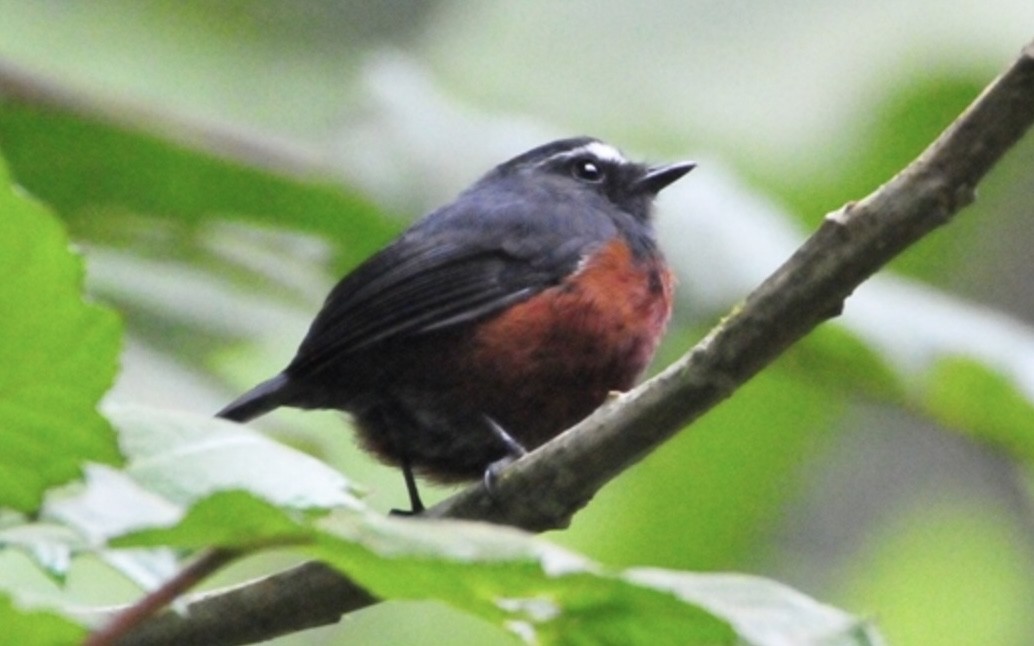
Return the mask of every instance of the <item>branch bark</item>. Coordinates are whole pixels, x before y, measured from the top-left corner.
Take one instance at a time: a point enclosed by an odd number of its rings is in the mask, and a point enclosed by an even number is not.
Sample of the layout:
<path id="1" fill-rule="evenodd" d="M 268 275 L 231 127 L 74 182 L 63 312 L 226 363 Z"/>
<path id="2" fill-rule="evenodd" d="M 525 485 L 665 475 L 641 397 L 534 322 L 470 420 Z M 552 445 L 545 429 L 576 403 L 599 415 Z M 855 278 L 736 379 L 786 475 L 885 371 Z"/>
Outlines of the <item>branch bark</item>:
<path id="1" fill-rule="evenodd" d="M 821 322 L 838 315 L 853 290 L 902 251 L 944 223 L 973 200 L 976 184 L 1023 135 L 1034 121 L 1034 46 L 1031 42 L 1007 71 L 992 83 L 957 120 L 910 165 L 875 192 L 832 213 L 790 259 L 751 294 L 744 303 L 675 364 L 631 392 L 616 397 L 583 422 L 506 469 L 498 479 L 490 497 L 481 485 L 471 486 L 426 512 L 430 517 L 475 519 L 538 531 L 561 527 L 607 482 L 723 400 Z M 311 562 L 265 579 L 196 600 L 184 616 L 169 613 L 140 627 L 120 644 L 184 644 L 200 634 L 208 644 L 238 644 L 337 621 L 340 615 L 378 601 L 323 565 Z M 234 616 L 251 623 L 247 629 L 227 630 Z"/>

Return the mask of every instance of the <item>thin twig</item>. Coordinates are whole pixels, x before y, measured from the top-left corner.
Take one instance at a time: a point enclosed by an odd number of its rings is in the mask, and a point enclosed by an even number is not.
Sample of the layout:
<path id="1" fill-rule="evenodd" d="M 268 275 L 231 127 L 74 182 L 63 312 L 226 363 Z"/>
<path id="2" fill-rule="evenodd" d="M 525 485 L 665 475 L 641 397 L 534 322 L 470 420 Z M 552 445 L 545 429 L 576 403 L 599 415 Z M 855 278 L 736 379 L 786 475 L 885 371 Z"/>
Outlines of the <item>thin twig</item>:
<path id="1" fill-rule="evenodd" d="M 168 605 L 182 594 L 237 557 L 239 553 L 229 550 L 216 549 L 203 551 L 191 564 L 184 568 L 174 577 L 130 606 L 120 611 L 101 628 L 91 633 L 82 646 L 109 646 L 118 642 L 125 634 Z"/>

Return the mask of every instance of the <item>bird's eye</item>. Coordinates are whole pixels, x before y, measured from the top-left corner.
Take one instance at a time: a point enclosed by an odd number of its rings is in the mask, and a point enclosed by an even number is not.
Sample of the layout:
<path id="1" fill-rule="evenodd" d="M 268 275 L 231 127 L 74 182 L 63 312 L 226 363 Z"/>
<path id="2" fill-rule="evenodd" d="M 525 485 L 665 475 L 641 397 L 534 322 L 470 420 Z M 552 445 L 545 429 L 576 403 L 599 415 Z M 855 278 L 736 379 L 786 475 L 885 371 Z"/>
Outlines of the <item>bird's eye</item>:
<path id="1" fill-rule="evenodd" d="M 603 180 L 604 174 L 602 167 L 597 161 L 590 159 L 580 159 L 575 161 L 572 170 L 573 175 L 575 178 L 586 182 L 597 183 Z"/>

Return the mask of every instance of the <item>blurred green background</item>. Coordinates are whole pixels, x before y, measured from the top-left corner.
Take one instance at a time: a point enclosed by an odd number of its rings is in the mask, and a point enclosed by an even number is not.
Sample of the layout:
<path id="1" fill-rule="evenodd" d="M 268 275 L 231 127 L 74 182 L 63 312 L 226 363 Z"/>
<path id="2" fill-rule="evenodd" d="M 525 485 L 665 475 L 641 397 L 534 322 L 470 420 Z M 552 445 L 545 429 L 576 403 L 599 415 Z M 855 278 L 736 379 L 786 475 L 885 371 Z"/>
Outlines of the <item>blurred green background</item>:
<path id="1" fill-rule="evenodd" d="M 120 312 L 129 329 L 121 376 L 110 399 L 208 412 L 286 363 L 334 278 L 381 245 L 411 219 L 448 199 L 491 165 L 551 137 L 590 133 L 650 160 L 696 158 L 702 166 L 659 202 L 661 241 L 682 280 L 677 318 L 654 369 L 679 355 L 793 249 L 794 243 L 827 212 L 876 188 L 923 149 L 1032 38 L 1034 7 L 1029 1 L 824 3 L 760 2 L 555 3 L 174 1 L 1 2 L 0 7 L 0 64 L 6 72 L 47 84 L 77 112 L 102 116 L 101 125 L 12 107 L 0 114 L 0 147 L 19 182 L 58 210 L 87 257 L 91 293 Z M 848 304 L 843 327 L 826 326 L 708 416 L 606 488 L 566 531 L 547 536 L 604 563 L 764 574 L 874 621 L 894 644 L 1026 644 L 1034 641 L 1034 540 L 1030 469 L 1034 389 L 1034 227 L 1034 143 L 1027 140 L 988 178 L 976 205 L 895 263 L 898 280 L 864 287 Z M 512 643 L 513 637 L 435 604 L 395 603 L 356 613 L 338 626 L 286 638 L 281 643 L 458 643 Z M 259 424 L 271 434 L 323 458 L 368 487 L 370 504 L 387 510 L 404 498 L 399 475 L 357 452 L 338 415 L 282 412 Z M 129 598 L 134 592 L 93 563 L 73 569 L 71 587 L 104 599 Z M 240 566 L 225 579 L 256 574 L 280 562 L 274 557 Z M 149 133 L 120 135 L 104 123 Z"/>

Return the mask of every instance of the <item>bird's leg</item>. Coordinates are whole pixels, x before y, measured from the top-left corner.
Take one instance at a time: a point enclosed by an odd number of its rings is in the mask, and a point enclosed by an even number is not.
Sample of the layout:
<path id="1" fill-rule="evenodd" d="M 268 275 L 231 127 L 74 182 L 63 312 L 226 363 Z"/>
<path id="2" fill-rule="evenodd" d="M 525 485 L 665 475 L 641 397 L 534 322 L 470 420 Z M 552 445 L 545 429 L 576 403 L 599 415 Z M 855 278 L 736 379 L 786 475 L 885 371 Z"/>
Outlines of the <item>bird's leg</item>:
<path id="1" fill-rule="evenodd" d="M 401 461 L 401 466 L 407 490 L 410 500 L 411 508 L 408 512 L 396 509 L 391 510 L 391 515 L 412 516 L 421 514 L 426 509 L 420 498 L 415 478 L 410 461 L 408 457 L 404 457 Z"/>
<path id="2" fill-rule="evenodd" d="M 488 493 L 492 496 L 494 484 L 500 471 L 511 463 L 527 454 L 527 450 L 500 425 L 488 415 L 483 415 L 491 433 L 502 443 L 506 450 L 507 455 L 500 459 L 489 464 L 484 473 L 483 482 Z"/>
<path id="3" fill-rule="evenodd" d="M 400 516 L 416 516 L 424 511 L 425 507 L 420 498 L 412 466 L 412 460 L 407 450 L 398 450 L 403 444 L 398 436 L 402 435 L 401 426 L 411 421 L 404 408 L 399 405 L 391 407 L 385 406 L 379 411 L 383 425 L 387 429 L 400 456 L 399 461 L 403 474 L 408 495 L 410 500 L 411 510 L 407 511 L 396 509 L 391 510 L 390 514 Z"/>

